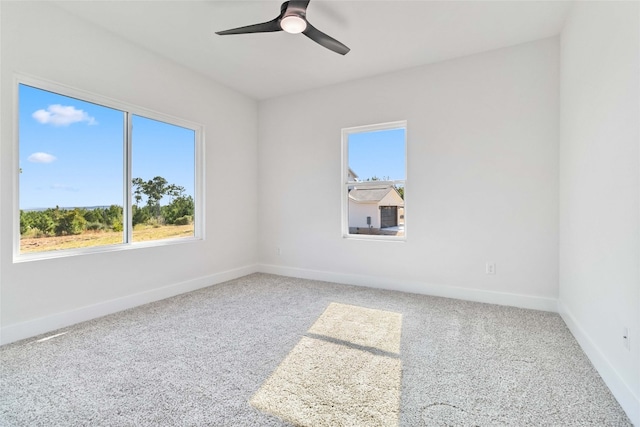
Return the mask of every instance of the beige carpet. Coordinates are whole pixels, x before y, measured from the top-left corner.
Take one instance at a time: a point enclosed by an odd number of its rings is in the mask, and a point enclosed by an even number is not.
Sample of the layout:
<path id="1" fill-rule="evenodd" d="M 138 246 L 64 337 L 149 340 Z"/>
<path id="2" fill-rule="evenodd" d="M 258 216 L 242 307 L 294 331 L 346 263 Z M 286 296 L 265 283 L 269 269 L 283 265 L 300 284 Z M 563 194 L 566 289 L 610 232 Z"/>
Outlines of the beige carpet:
<path id="1" fill-rule="evenodd" d="M 300 341 L 251 399 L 251 404 L 264 411 L 280 417 L 297 425 L 324 426 L 356 425 L 367 426 L 397 426 L 399 419 L 401 384 L 401 370 L 400 349 L 402 316 L 398 313 L 335 303 L 331 303 Z"/>
<path id="2" fill-rule="evenodd" d="M 628 419 L 557 314 L 262 274 L 256 274 L 88 322 L 0 348 L 0 426 L 7 426 L 324 426 L 631 426 Z"/>

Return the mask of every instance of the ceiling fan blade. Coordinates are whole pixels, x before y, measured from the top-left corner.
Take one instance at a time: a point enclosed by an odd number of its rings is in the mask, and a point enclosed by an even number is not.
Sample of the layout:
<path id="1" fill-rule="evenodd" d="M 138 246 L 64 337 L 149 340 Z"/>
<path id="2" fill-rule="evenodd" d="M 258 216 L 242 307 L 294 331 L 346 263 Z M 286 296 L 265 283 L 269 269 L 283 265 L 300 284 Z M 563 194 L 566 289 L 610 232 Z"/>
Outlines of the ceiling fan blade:
<path id="1" fill-rule="evenodd" d="M 221 35 L 246 34 L 251 33 L 259 33 L 272 32 L 283 31 L 279 23 L 280 16 L 272 20 L 267 22 L 251 25 L 223 31 L 216 32 L 216 34 Z"/>
<path id="2" fill-rule="evenodd" d="M 351 50 L 347 46 L 315 28 L 307 20 L 307 27 L 302 33 L 312 40 L 328 49 L 340 54 L 343 55 L 347 54 Z"/>

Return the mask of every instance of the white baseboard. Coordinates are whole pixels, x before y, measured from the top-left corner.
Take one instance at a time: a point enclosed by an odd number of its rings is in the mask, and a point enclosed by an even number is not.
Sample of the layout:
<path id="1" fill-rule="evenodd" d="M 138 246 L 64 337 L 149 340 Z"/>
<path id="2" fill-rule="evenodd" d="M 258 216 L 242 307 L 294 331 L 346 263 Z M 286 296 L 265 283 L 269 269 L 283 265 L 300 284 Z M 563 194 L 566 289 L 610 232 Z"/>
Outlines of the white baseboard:
<path id="1" fill-rule="evenodd" d="M 263 264 L 246 266 L 115 299 L 52 315 L 0 328 L 0 345 L 31 337 L 141 305 L 210 286 L 258 272 L 315 280 L 392 290 L 479 302 L 511 306 L 559 313 L 578 342 L 615 397 L 626 412 L 634 425 L 640 426 L 640 398 L 636 396 L 611 364 L 578 323 L 565 305 L 557 299 L 516 294 L 407 281 L 381 277 L 340 273 Z"/>
<path id="2" fill-rule="evenodd" d="M 98 303 L 76 309 L 6 326 L 0 328 L 0 345 L 6 344 L 38 335 L 141 305 L 220 283 L 254 273 L 259 272 L 324 281 L 393 290 L 480 302 L 512 306 L 547 311 L 557 311 L 557 303 L 556 299 L 480 290 L 397 280 L 388 278 L 321 271 L 261 264 L 262 265 L 251 265 L 135 294 Z"/>
<path id="3" fill-rule="evenodd" d="M 553 312 L 557 312 L 557 299 L 483 290 L 417 282 L 413 282 L 382 277 L 348 274 L 296 268 L 265 264 L 261 264 L 257 266 L 259 272 L 308 279 L 391 290 L 471 301 Z"/>
<path id="4" fill-rule="evenodd" d="M 64 312 L 16 324 L 6 326 L 0 329 L 0 345 L 6 344 L 52 331 L 79 323 L 145 304 L 235 279 L 256 272 L 257 268 L 255 264 L 226 271 L 131 295 L 106 301 Z"/>
<path id="5" fill-rule="evenodd" d="M 636 396 L 615 368 L 604 355 L 599 348 L 580 325 L 564 303 L 558 299 L 558 311 L 569 329 L 589 359 L 630 419 L 635 426 L 640 426 L 640 397 Z"/>

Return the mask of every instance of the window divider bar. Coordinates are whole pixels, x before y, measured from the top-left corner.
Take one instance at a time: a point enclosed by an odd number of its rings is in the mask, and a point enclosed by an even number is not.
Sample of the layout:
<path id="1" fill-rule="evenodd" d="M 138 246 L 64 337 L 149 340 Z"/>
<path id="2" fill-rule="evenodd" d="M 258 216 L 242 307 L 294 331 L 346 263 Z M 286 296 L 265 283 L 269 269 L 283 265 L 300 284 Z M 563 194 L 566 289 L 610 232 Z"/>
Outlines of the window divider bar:
<path id="1" fill-rule="evenodd" d="M 125 112 L 124 149 L 125 156 L 124 163 L 124 186 L 123 190 L 124 194 L 124 200 L 123 217 L 124 225 L 123 230 L 124 236 L 124 243 L 132 243 L 133 239 L 132 202 L 132 133 L 133 129 L 132 118 L 132 112 Z"/>
<path id="2" fill-rule="evenodd" d="M 372 186 L 395 185 L 404 185 L 406 180 L 392 180 L 388 181 L 347 181 L 344 185 L 350 186 L 354 186 L 354 187 L 358 186 L 363 187 Z"/>

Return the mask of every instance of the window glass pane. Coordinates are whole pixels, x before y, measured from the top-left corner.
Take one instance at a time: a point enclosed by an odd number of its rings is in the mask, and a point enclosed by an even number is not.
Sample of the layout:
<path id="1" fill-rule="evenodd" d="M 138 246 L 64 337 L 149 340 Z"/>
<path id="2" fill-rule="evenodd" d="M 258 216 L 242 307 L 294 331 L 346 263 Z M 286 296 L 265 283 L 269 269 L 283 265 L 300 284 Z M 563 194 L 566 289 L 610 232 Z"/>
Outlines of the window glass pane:
<path id="1" fill-rule="evenodd" d="M 19 88 L 19 166 L 20 252 L 25 253 L 116 244 L 123 242 L 123 152 L 124 112 L 21 84 Z"/>
<path id="2" fill-rule="evenodd" d="M 390 185 L 380 186 L 356 186 L 348 191 L 347 201 L 349 234 L 370 235 L 404 236 L 404 203 L 402 187 Z"/>
<path id="3" fill-rule="evenodd" d="M 133 238 L 134 242 L 194 236 L 195 186 L 195 131 L 186 128 L 139 116 L 132 115 L 132 210 Z"/>
<path id="4" fill-rule="evenodd" d="M 404 236 L 405 217 L 404 212 L 404 183 L 406 178 L 405 127 L 392 129 L 349 133 L 347 143 L 348 168 L 347 173 L 347 199 L 346 204 L 347 214 L 348 234 L 369 235 Z M 384 183 L 384 181 L 395 181 L 395 183 Z"/>
<path id="5" fill-rule="evenodd" d="M 405 128 L 355 133 L 349 134 L 348 140 L 349 180 L 353 180 L 351 175 L 355 175 L 357 181 L 384 180 L 406 180 L 405 159 Z"/>

